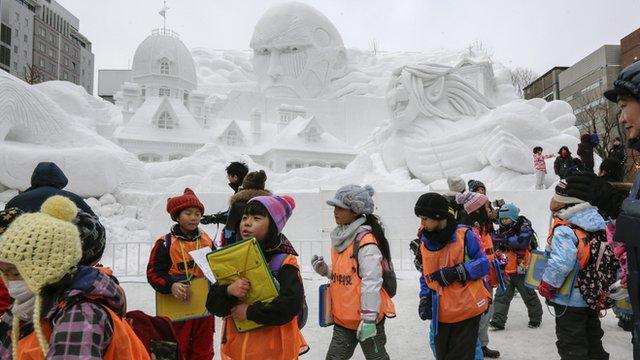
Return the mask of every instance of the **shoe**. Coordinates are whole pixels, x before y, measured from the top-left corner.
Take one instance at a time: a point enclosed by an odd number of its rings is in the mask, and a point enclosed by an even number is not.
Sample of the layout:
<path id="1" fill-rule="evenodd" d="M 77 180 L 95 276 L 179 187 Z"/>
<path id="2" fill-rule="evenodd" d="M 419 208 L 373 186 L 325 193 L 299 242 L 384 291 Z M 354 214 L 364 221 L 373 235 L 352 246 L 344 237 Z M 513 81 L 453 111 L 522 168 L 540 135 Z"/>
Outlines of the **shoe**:
<path id="1" fill-rule="evenodd" d="M 486 346 L 482 346 L 481 348 L 483 353 L 483 356 L 486 358 L 499 358 L 500 356 L 500 352 L 496 350 L 492 350 L 490 349 Z"/>
<path id="2" fill-rule="evenodd" d="M 528 327 L 533 329 L 538 328 L 540 327 L 541 323 L 540 321 L 529 321 L 528 326 Z"/>
<path id="3" fill-rule="evenodd" d="M 504 330 L 505 328 L 505 326 L 500 324 L 493 320 L 492 319 L 489 323 L 489 324 L 493 329 L 498 331 L 500 330 Z"/>

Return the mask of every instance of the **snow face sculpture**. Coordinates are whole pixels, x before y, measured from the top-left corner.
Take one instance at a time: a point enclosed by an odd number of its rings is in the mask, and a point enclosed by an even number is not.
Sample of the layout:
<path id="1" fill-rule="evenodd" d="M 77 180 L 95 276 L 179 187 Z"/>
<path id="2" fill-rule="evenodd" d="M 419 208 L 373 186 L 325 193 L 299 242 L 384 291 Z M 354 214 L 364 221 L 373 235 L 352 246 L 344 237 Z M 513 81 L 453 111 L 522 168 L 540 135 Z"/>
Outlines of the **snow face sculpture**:
<path id="1" fill-rule="evenodd" d="M 258 82 L 264 94 L 270 97 L 317 98 L 325 93 L 332 79 L 343 76 L 346 68 L 346 53 L 341 36 L 333 24 L 320 12 L 305 4 L 295 2 L 278 5 L 268 10 L 257 23 L 249 46 L 254 50 L 253 65 Z"/>
<path id="2" fill-rule="evenodd" d="M 402 67 L 394 72 L 386 95 L 391 121 L 374 135 L 378 144 L 382 145 L 382 158 L 388 170 L 406 167 L 416 177 L 427 184 L 439 179 L 476 172 L 488 167 L 524 174 L 533 173 L 530 149 L 538 145 L 550 150 L 565 145 L 575 148 L 577 141 L 577 130 L 574 126 L 575 120 L 570 106 L 553 105 L 554 110 L 547 112 L 554 118 L 545 117 L 544 108 L 548 103 L 527 102 L 519 100 L 495 107 L 492 101 L 471 85 L 460 75 L 464 65 L 453 67 L 430 64 L 417 64 Z"/>
<path id="3" fill-rule="evenodd" d="M 115 191 L 121 187 L 134 188 L 145 188 L 149 181 L 142 164 L 131 154 L 98 135 L 88 124 L 100 119 L 88 120 L 79 113 L 84 109 L 90 109 L 91 105 L 85 97 L 75 96 L 64 88 L 54 92 L 55 83 L 42 87 L 31 86 L 5 72 L 0 72 L 0 106 L 3 110 L 0 114 L 0 187 L 23 190 L 30 186 L 31 173 L 38 163 L 44 161 L 52 161 L 62 168 L 70 181 L 67 189 L 85 197 L 96 196 Z M 69 98 L 58 98 L 59 101 L 68 101 L 75 106 L 60 106 L 46 94 L 53 92 L 66 93 Z M 76 108 L 75 112 L 66 112 L 63 108 Z M 66 83 L 58 82 L 59 86 L 64 87 Z"/>

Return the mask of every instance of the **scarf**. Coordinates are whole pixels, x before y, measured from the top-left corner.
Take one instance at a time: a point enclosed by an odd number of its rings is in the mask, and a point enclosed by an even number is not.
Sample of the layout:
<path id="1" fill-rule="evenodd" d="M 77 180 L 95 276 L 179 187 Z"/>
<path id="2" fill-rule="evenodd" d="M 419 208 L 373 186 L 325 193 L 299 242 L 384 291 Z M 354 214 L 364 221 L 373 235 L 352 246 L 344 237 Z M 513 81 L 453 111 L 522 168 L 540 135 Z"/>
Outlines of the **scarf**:
<path id="1" fill-rule="evenodd" d="M 442 249 L 446 244 L 450 242 L 453 234 L 457 230 L 457 225 L 450 216 L 447 222 L 447 225 L 442 230 L 438 230 L 429 232 L 425 231 L 423 233 L 427 240 L 429 242 L 435 245 L 436 250 Z"/>
<path id="2" fill-rule="evenodd" d="M 340 253 L 344 251 L 353 241 L 356 237 L 359 232 L 360 227 L 366 222 L 366 217 L 360 217 L 348 225 L 339 225 L 331 231 L 330 235 L 333 247 Z M 370 231 L 370 228 L 366 227 L 369 229 L 366 229 Z"/>

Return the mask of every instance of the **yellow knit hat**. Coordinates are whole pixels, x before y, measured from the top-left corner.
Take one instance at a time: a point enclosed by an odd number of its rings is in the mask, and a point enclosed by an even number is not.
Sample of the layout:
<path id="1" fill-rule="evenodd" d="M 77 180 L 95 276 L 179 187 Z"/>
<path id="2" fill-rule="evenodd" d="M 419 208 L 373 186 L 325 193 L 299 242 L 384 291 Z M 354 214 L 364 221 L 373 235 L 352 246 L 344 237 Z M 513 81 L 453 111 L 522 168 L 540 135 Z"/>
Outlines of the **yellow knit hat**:
<path id="1" fill-rule="evenodd" d="M 37 295 L 43 286 L 55 283 L 74 270 L 82 255 L 81 243 L 78 230 L 71 220 L 75 218 L 78 211 L 76 205 L 66 197 L 57 195 L 51 197 L 44 202 L 39 213 L 24 214 L 16 219 L 0 238 L 0 261 L 13 264 L 32 291 Z"/>
<path id="2" fill-rule="evenodd" d="M 76 217 L 78 210 L 75 204 L 65 197 L 56 195 L 47 199 L 42 205 L 39 213 L 23 214 L 13 222 L 0 238 L 0 261 L 14 265 L 30 289 L 35 295 L 35 300 L 33 318 L 34 330 L 44 355 L 48 354 L 48 343 L 42 332 L 40 323 L 42 300 L 40 292 L 44 286 L 58 282 L 67 274 L 73 272 L 82 256 L 81 242 L 78 229 L 71 221 Z M 13 317 L 13 323 L 12 334 L 13 358 L 17 358 L 17 350 L 19 322 L 18 317 Z"/>

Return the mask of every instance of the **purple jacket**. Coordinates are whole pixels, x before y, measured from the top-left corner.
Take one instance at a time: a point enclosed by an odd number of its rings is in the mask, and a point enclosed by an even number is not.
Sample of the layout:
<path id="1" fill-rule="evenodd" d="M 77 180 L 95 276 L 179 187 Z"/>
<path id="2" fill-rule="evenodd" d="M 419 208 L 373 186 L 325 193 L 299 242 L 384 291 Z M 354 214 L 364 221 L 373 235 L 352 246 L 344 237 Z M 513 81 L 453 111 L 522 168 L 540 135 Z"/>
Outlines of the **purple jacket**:
<path id="1" fill-rule="evenodd" d="M 59 360 L 80 359 L 95 360 L 102 359 L 111 341 L 114 329 L 108 313 L 102 306 L 107 306 L 117 314 L 124 314 L 126 302 L 122 288 L 109 276 L 92 267 L 80 267 L 75 275 L 71 285 L 68 289 L 54 296 L 51 305 L 43 305 L 44 321 L 48 321 L 53 325 L 52 334 L 48 340 L 50 345 L 46 360 Z M 10 359 L 12 351 L 11 336 L 11 314 L 9 310 L 2 318 L 0 322 L 0 359 Z M 30 323 L 21 324 L 20 338 L 27 335 L 34 329 Z"/>

